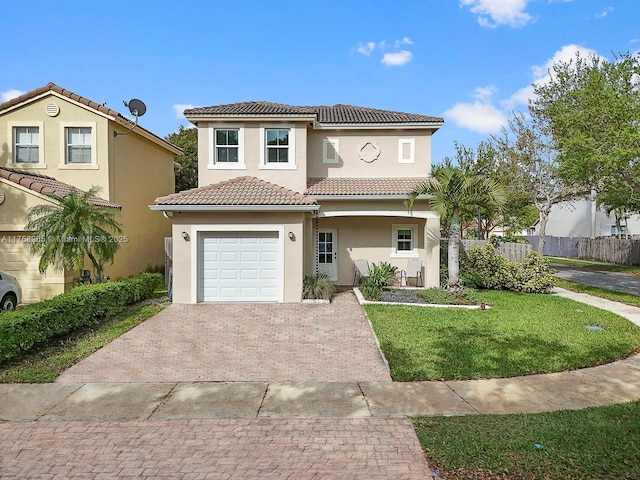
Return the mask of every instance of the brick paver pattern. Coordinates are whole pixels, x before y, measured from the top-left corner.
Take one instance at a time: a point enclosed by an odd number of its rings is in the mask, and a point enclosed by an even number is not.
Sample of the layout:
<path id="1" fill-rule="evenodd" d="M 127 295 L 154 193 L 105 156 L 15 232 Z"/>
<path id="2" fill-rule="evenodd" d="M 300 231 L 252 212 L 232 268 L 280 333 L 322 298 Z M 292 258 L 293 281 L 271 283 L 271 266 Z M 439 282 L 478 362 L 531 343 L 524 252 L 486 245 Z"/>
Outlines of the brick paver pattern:
<path id="1" fill-rule="evenodd" d="M 34 422 L 0 423 L 0 474 L 3 479 L 50 479 L 65 478 L 100 479 L 124 478 L 183 479 L 278 479 L 293 478 L 300 480 L 324 478 L 335 479 L 427 479 L 432 477 L 410 420 L 404 419 L 369 419 L 301 419 L 265 420 L 225 419 L 118 423 L 64 422 Z"/>
<path id="2" fill-rule="evenodd" d="M 343 292 L 335 297 L 331 304 L 218 304 L 172 305 L 150 319 L 63 373 L 57 382 L 162 382 L 195 381 L 308 381 L 331 382 L 354 381 L 391 381 L 389 371 L 378 349 L 375 337 L 364 312 L 352 292 Z"/>

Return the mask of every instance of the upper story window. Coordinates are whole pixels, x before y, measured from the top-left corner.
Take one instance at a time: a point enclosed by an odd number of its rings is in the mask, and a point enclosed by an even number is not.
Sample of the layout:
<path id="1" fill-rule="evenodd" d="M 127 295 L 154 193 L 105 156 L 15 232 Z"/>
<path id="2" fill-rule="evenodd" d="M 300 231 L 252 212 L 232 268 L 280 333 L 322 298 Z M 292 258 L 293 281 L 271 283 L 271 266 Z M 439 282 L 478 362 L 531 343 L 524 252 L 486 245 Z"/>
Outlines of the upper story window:
<path id="1" fill-rule="evenodd" d="M 266 129 L 266 146 L 267 150 L 266 163 L 289 163 L 289 129 Z"/>
<path id="2" fill-rule="evenodd" d="M 339 138 L 324 138 L 323 141 L 323 163 L 328 164 L 335 164 L 339 163 Z"/>
<path id="3" fill-rule="evenodd" d="M 398 159 L 399 163 L 415 163 L 415 139 L 398 139 Z"/>
<path id="4" fill-rule="evenodd" d="M 67 127 L 65 132 L 66 142 L 66 164 L 92 164 L 92 129 L 89 127 Z"/>
<path id="5" fill-rule="evenodd" d="M 98 169 L 96 141 L 96 122 L 60 122 L 61 145 L 59 169 Z"/>
<path id="6" fill-rule="evenodd" d="M 244 129 L 243 125 L 219 124 L 210 124 L 209 129 L 209 142 L 210 146 L 209 163 L 208 168 L 213 169 L 245 169 L 244 152 Z"/>
<path id="7" fill-rule="evenodd" d="M 14 163 L 19 164 L 36 164 L 40 163 L 40 128 L 37 126 L 31 126 L 27 127 L 14 127 L 13 131 L 14 135 Z"/>
<path id="8" fill-rule="evenodd" d="M 296 169 L 295 154 L 295 129 L 293 125 L 261 125 L 260 134 L 260 138 L 262 146 L 260 168 L 265 169 Z"/>

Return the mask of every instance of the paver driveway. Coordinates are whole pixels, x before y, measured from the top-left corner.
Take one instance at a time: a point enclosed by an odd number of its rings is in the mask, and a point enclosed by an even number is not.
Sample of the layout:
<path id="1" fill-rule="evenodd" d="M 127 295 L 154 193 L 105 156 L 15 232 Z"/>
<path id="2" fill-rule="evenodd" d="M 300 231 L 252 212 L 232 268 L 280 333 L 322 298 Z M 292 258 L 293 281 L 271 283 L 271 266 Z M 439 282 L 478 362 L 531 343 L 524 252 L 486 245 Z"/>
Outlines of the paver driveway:
<path id="1" fill-rule="evenodd" d="M 290 304 L 220 304 L 172 305 L 68 370 L 59 378 L 57 382 L 169 382 L 192 381 L 312 381 L 333 382 L 356 381 L 391 381 L 389 371 L 377 347 L 376 340 L 365 315 L 352 292 L 345 292 L 336 296 L 331 304 L 316 305 Z"/>

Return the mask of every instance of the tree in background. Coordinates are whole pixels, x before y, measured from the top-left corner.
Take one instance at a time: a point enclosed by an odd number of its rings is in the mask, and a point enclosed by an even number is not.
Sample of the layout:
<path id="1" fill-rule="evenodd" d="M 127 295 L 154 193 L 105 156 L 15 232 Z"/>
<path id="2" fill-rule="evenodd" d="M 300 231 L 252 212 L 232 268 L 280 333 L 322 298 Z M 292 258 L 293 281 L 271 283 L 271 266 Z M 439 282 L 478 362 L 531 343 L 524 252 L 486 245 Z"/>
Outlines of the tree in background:
<path id="1" fill-rule="evenodd" d="M 550 72 L 550 81 L 533 86 L 536 97 L 530 104 L 530 110 L 534 118 L 549 130 L 558 153 L 559 172 L 567 182 L 578 184 L 601 193 L 610 189 L 616 190 L 622 183 L 628 186 L 630 207 L 638 203 L 640 193 L 640 55 L 625 53 L 610 62 L 594 55 L 586 59 L 577 54 L 572 60 L 555 64 Z M 625 207 L 617 202 L 617 207 Z M 620 201 L 624 198 L 616 195 Z"/>
<path id="2" fill-rule="evenodd" d="M 85 192 L 74 191 L 63 197 L 53 194 L 48 195 L 56 202 L 33 206 L 27 213 L 28 222 L 25 229 L 33 232 L 33 240 L 30 244 L 31 253 L 40 255 L 39 270 L 44 274 L 48 266 L 52 266 L 58 270 L 66 269 L 82 271 L 86 256 L 90 259 L 96 276 L 101 276 L 106 262 L 112 263 L 120 244 L 113 235 L 123 231 L 123 226 L 114 218 L 119 212 L 116 208 L 96 206 L 90 203 L 90 197 L 98 192 L 97 186 Z"/>
<path id="3" fill-rule="evenodd" d="M 460 214 L 469 209 L 475 210 L 478 206 L 486 205 L 499 210 L 504 205 L 505 197 L 503 189 L 494 181 L 487 177 L 481 177 L 474 175 L 466 175 L 460 167 L 445 166 L 434 169 L 432 179 L 427 180 L 416 187 L 404 203 L 410 211 L 418 197 L 424 197 L 432 209 L 439 214 L 444 228 L 449 234 L 448 253 L 449 287 L 456 288 L 459 284 L 459 255 L 460 233 Z"/>
<path id="4" fill-rule="evenodd" d="M 500 158 L 501 169 L 512 172 L 511 179 L 514 189 L 527 196 L 529 202 L 534 204 L 539 214 L 539 237 L 538 252 L 543 253 L 544 247 L 547 221 L 553 205 L 588 194 L 589 190 L 577 185 L 567 184 L 560 175 L 559 170 L 560 166 L 558 156 L 553 146 L 552 139 L 546 124 L 530 120 L 522 113 L 513 113 L 509 120 L 507 128 L 503 128 L 500 135 L 491 136 L 491 141 Z"/>
<path id="5" fill-rule="evenodd" d="M 183 149 L 183 155 L 174 157 L 174 161 L 181 165 L 180 170 L 176 172 L 175 183 L 175 188 L 177 192 L 197 187 L 198 183 L 198 153 L 197 132 L 197 128 L 187 128 L 180 126 L 178 131 L 168 135 L 166 138 L 167 141 Z"/>

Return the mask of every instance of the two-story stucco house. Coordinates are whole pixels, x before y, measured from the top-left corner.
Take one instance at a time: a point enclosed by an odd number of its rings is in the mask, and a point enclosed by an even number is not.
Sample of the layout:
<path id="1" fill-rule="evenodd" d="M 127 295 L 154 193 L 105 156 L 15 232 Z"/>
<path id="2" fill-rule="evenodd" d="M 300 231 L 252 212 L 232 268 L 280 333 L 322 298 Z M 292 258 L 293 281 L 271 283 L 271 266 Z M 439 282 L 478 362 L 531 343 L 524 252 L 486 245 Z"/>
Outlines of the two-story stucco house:
<path id="1" fill-rule="evenodd" d="M 113 265 L 106 264 L 105 273 L 115 279 L 136 274 L 152 266 L 162 266 L 164 262 L 164 237 L 170 234 L 170 222 L 147 209 L 147 205 L 159 195 L 174 191 L 174 155 L 180 154 L 181 150 L 104 105 L 89 100 L 54 84 L 50 83 L 0 105 L 0 235 L 0 268 L 14 275 L 22 285 L 24 301 L 36 301 L 61 293 L 71 287 L 79 272 L 48 270 L 43 277 L 38 270 L 39 259 L 29 254 L 28 239 L 31 232 L 25 232 L 28 208 L 46 202 L 54 202 L 46 193 L 66 194 L 73 189 L 85 191 L 96 185 L 101 189 L 92 203 L 121 209 L 117 218 L 125 228 L 119 239 L 122 245 Z"/>
<path id="2" fill-rule="evenodd" d="M 443 118 L 343 105 L 312 107 L 293 106 L 263 102 L 247 102 L 185 110 L 185 116 L 198 127 L 199 188 L 158 198 L 150 208 L 173 216 L 173 259 L 174 301 L 180 303 L 211 301 L 245 301 L 300 302 L 304 276 L 325 273 L 337 284 L 350 285 L 354 277 L 354 260 L 387 261 L 404 270 L 409 259 L 421 259 L 426 286 L 437 286 L 439 274 L 439 217 L 420 199 L 410 213 L 402 203 L 415 185 L 426 180 L 431 171 L 431 137 L 443 124 Z"/>

